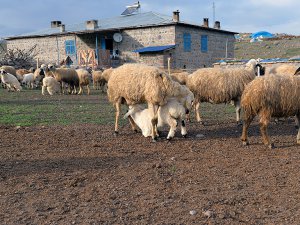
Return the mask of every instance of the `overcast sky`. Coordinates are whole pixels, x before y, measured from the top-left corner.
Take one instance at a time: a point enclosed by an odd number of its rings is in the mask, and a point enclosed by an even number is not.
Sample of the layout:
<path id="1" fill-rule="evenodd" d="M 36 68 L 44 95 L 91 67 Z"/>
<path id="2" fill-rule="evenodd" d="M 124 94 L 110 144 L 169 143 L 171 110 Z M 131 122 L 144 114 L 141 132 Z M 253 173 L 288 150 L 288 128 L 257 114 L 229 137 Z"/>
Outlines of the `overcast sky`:
<path id="1" fill-rule="evenodd" d="M 213 24 L 213 1 L 215 4 L 215 19 L 221 22 L 221 29 L 237 32 L 254 32 L 264 30 L 274 33 L 284 33 L 300 35 L 300 0 L 184 0 L 141 0 L 141 11 L 144 12 L 152 11 L 172 16 L 172 11 L 180 10 L 180 19 L 187 22 L 202 24 L 203 18 L 208 16 L 211 27 Z M 126 6 L 134 3 L 134 0 L 123 0 L 121 1 L 111 0 L 14 0 L 0 0 L 0 37 L 6 37 L 35 31 L 50 27 L 50 21 L 55 20 L 60 20 L 65 24 L 70 24 L 82 22 L 91 19 L 101 19 L 108 18 L 120 15 L 124 11 Z"/>

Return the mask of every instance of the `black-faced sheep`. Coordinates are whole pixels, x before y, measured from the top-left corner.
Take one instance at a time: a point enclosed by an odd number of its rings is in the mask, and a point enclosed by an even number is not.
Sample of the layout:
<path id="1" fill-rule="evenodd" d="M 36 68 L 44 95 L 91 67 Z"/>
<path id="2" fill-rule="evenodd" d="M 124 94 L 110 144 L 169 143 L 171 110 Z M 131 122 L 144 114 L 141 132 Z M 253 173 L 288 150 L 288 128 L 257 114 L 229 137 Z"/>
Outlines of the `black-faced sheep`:
<path id="1" fill-rule="evenodd" d="M 77 73 L 75 69 L 67 68 L 56 68 L 51 64 L 48 65 L 48 70 L 46 67 L 45 71 L 44 69 L 46 76 L 51 76 L 51 73 L 56 80 L 61 83 L 62 94 L 64 91 L 65 84 L 68 84 L 69 88 L 69 93 L 71 93 L 76 94 L 77 92 L 76 88 L 80 87 L 79 86 L 79 78 Z"/>
<path id="2" fill-rule="evenodd" d="M 173 82 L 170 77 L 164 72 L 155 67 L 139 64 L 126 64 L 113 70 L 110 76 L 108 83 L 108 98 L 110 102 L 112 102 L 115 107 L 116 111 L 115 130 L 115 134 L 119 133 L 118 132 L 118 123 L 120 111 L 121 103 L 127 103 L 127 105 L 133 105 L 143 103 L 148 103 L 148 107 L 151 111 L 152 137 L 152 141 L 156 140 L 156 135 L 157 115 L 158 107 L 163 105 L 167 103 L 167 97 L 173 94 L 176 95 L 174 92 Z"/>
<path id="3" fill-rule="evenodd" d="M 256 77 L 255 72 L 255 67 L 257 64 L 256 60 L 252 59 L 247 63 L 245 67 L 241 68 L 203 68 L 196 71 L 188 76 L 187 87 L 194 93 L 195 97 L 195 103 L 196 119 L 198 122 L 202 122 L 199 110 L 200 106 L 200 102 L 208 102 L 216 104 L 223 103 L 228 103 L 233 101 L 236 109 L 236 120 L 238 124 L 240 120 L 240 113 L 241 109 L 240 104 L 240 99 L 244 89 L 246 85 L 250 82 Z"/>
<path id="4" fill-rule="evenodd" d="M 257 114 L 260 118 L 260 130 L 262 135 L 263 143 L 270 148 L 274 147 L 267 134 L 267 127 L 270 121 L 271 117 L 281 117 L 296 116 L 299 122 L 300 116 L 300 76 L 277 75 L 279 76 L 266 76 L 257 78 L 247 85 L 242 96 L 241 102 L 244 113 L 244 120 L 243 131 L 241 139 L 244 145 L 248 144 L 247 132 L 250 124 Z M 300 144 L 300 128 L 297 137 L 297 143 Z"/>

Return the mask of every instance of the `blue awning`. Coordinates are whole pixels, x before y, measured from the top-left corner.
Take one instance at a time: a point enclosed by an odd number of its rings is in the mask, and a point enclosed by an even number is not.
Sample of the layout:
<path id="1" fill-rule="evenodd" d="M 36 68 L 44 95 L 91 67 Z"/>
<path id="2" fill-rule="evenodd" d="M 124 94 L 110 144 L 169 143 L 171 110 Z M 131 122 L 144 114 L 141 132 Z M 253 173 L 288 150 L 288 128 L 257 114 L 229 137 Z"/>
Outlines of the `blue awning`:
<path id="1" fill-rule="evenodd" d="M 143 53 L 150 52 L 159 52 L 175 48 L 175 45 L 167 45 L 163 46 L 151 46 L 138 49 L 134 50 L 133 52 Z"/>

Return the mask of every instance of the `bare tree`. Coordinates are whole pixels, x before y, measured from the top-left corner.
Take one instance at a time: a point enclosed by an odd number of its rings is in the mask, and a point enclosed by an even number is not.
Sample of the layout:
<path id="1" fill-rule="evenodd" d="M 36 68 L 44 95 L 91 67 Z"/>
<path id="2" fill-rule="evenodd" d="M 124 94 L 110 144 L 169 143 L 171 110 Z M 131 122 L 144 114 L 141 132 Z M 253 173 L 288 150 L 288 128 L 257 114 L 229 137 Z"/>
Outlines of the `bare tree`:
<path id="1" fill-rule="evenodd" d="M 2 57 L 0 55 L 0 65 L 10 65 L 15 67 L 16 68 L 27 68 L 31 67 L 35 65 L 35 63 L 34 56 L 35 58 L 38 54 L 37 50 L 36 52 L 36 46 L 38 45 L 34 45 L 34 46 L 28 49 L 21 49 L 17 48 L 13 49 L 8 49 Z M 3 50 L 4 50 L 3 46 L 1 46 Z"/>

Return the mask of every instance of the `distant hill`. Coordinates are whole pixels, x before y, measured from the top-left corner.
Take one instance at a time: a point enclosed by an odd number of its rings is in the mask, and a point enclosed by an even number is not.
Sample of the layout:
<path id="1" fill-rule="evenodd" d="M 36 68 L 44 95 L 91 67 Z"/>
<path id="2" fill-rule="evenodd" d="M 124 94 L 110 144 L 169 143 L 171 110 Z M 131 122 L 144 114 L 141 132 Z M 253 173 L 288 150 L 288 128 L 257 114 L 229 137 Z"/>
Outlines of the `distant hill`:
<path id="1" fill-rule="evenodd" d="M 250 38 L 242 38 L 244 40 L 236 41 L 234 50 L 235 58 L 238 59 L 263 58 L 261 59 L 270 58 L 289 58 L 295 56 L 300 56 L 300 36 L 283 35 L 279 35 L 277 38 L 265 39 L 263 41 L 250 43 Z M 247 37 L 248 34 L 244 34 L 243 37 Z"/>

